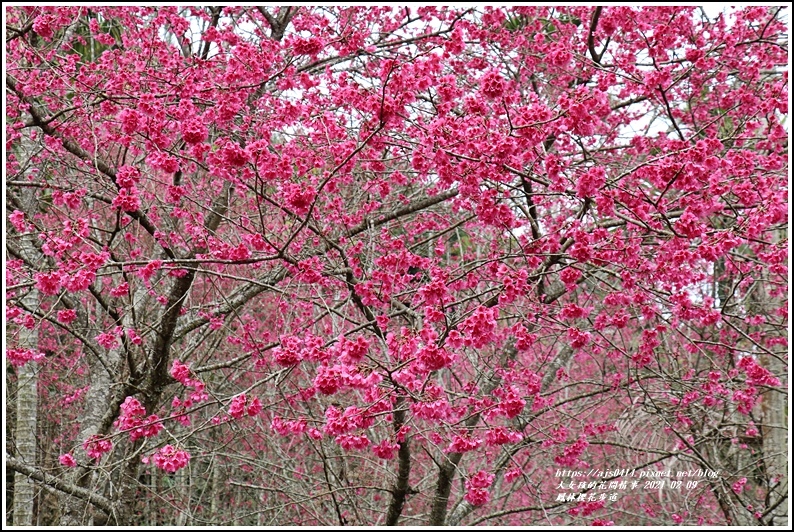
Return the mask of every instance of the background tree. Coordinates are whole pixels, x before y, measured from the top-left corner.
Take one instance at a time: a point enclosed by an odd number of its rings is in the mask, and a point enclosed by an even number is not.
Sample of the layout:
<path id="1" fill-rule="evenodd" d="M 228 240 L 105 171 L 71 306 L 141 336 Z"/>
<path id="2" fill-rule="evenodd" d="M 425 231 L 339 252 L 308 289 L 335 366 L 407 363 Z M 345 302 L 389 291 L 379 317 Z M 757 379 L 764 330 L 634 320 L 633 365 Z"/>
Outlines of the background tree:
<path id="1" fill-rule="evenodd" d="M 280 7 L 72 7 L 7 8 L 7 386 L 17 422 L 6 438 L 6 466 L 18 474 L 12 497 L 40 524 L 312 525 L 397 524 L 787 524 L 787 185 L 788 13 L 782 8 L 753 6 L 711 16 L 698 7 L 514 7 L 510 8 Z M 23 410 L 24 372 L 36 374 L 37 417 Z M 21 440 L 23 422 L 37 426 L 38 450 L 28 453 Z M 639 478 L 648 473 L 671 472 L 674 478 Z M 26 496 L 20 486 L 32 481 L 39 489 Z M 15 507 L 14 523 L 29 522 Z"/>

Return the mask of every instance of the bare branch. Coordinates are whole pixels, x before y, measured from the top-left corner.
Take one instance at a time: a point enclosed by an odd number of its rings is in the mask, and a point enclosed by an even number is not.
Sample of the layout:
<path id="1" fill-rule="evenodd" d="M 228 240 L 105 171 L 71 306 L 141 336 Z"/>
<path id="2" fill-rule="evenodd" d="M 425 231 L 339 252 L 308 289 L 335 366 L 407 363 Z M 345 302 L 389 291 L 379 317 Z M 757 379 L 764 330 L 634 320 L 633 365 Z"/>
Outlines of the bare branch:
<path id="1" fill-rule="evenodd" d="M 114 503 L 109 499 L 87 489 L 76 486 L 57 477 L 23 463 L 7 454 L 5 456 L 6 466 L 18 473 L 56 489 L 64 493 L 74 496 L 89 502 L 97 508 L 109 515 L 114 514 Z"/>

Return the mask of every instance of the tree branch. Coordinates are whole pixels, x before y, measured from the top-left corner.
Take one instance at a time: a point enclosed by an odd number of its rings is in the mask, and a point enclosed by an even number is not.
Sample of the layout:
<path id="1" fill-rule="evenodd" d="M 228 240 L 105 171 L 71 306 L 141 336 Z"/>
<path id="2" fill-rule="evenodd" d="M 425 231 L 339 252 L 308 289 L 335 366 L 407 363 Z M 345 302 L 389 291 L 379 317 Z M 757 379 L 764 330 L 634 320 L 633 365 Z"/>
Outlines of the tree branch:
<path id="1" fill-rule="evenodd" d="M 452 484 L 458 464 L 463 456 L 463 452 L 452 452 L 445 456 L 443 464 L 439 464 L 439 475 L 430 516 L 428 524 L 432 526 L 441 526 L 446 525 L 447 507 Z M 483 395 L 488 396 L 501 384 L 501 378 L 495 369 L 489 376 L 482 388 Z M 507 346 L 499 366 L 505 367 L 508 361 L 514 360 L 518 352 L 514 345 Z M 480 420 L 481 416 L 479 412 L 470 416 L 465 424 L 466 430 L 470 432 Z"/>
<path id="2" fill-rule="evenodd" d="M 453 189 L 435 196 L 430 197 L 410 204 L 400 209 L 398 209 L 377 219 L 366 219 L 356 226 L 348 230 L 347 236 L 352 237 L 370 228 L 379 226 L 406 215 L 414 213 L 443 202 L 458 195 L 458 189 Z"/>
<path id="3" fill-rule="evenodd" d="M 270 37 L 276 41 L 280 41 L 283 37 L 289 23 L 298 10 L 298 6 L 290 6 L 282 7 L 277 18 L 275 17 L 266 10 L 264 6 L 256 6 L 256 8 L 259 12 L 267 21 L 271 29 Z"/>
<path id="4" fill-rule="evenodd" d="M 217 27 L 221 13 L 222 7 L 218 6 L 210 6 L 211 16 L 210 27 L 213 28 Z M 207 59 L 211 44 L 211 41 L 207 40 L 201 53 L 201 59 L 205 60 Z"/>
<path id="5" fill-rule="evenodd" d="M 386 522 L 386 526 L 396 526 L 402 512 L 406 498 L 410 491 L 409 480 L 411 465 L 411 457 L 408 436 L 400 444 L 398 452 L 398 473 L 397 482 L 392 492 L 392 496 L 387 513 Z M 398 397 L 393 415 L 393 423 L 394 433 L 397 434 L 403 426 L 405 421 L 405 397 L 401 395 Z"/>
<path id="6" fill-rule="evenodd" d="M 92 156 L 76 143 L 70 139 L 66 138 L 57 130 L 50 125 L 50 121 L 42 116 L 32 99 L 19 93 L 16 84 L 16 79 L 6 74 L 6 85 L 22 100 L 28 104 L 28 111 L 31 116 L 31 125 L 38 127 L 47 135 L 60 140 L 63 147 L 70 153 L 82 160 L 91 163 L 101 173 L 110 178 L 114 185 L 119 188 L 116 178 L 116 171 L 97 157 Z M 153 223 L 138 209 L 137 211 L 125 213 L 136 221 L 153 237 L 157 230 Z M 161 247 L 169 258 L 174 259 L 175 255 L 170 248 L 163 246 Z"/>
<path id="7" fill-rule="evenodd" d="M 595 63 L 600 64 L 601 59 L 606 48 L 604 48 L 600 54 L 596 52 L 595 48 L 594 37 L 595 30 L 597 29 L 599 18 L 603 9 L 602 5 L 595 8 L 592 18 L 588 36 L 588 49 L 592 58 Z"/>
<path id="8" fill-rule="evenodd" d="M 25 464 L 7 454 L 5 456 L 6 466 L 18 473 L 56 489 L 64 493 L 74 496 L 89 502 L 98 509 L 109 515 L 113 514 L 115 510 L 114 503 L 110 500 L 87 489 L 76 486 L 57 477 Z"/>

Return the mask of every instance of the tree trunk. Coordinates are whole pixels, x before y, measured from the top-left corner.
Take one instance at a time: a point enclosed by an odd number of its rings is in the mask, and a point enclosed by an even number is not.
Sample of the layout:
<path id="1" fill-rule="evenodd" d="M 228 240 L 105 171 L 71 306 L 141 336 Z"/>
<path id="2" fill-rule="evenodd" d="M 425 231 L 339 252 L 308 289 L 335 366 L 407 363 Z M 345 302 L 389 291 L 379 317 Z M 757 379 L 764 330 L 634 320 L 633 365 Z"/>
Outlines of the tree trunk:
<path id="1" fill-rule="evenodd" d="M 788 455 L 787 420 L 787 396 L 783 391 L 772 390 L 764 394 L 762 405 L 764 418 L 762 428 L 763 444 L 763 452 L 766 468 L 766 475 L 770 482 L 770 494 L 767 506 L 771 511 L 768 517 L 769 525 L 787 527 L 789 522 L 788 509 Z M 783 364 L 770 356 L 766 367 L 776 375 L 781 375 L 785 378 L 785 368 L 777 367 Z M 784 382 L 782 388 L 787 389 L 787 383 Z"/>
<path id="2" fill-rule="evenodd" d="M 762 423 L 760 428 L 762 437 L 762 453 L 765 469 L 765 477 L 768 481 L 769 491 L 766 503 L 767 514 L 762 520 L 769 525 L 786 527 L 788 523 L 788 434 L 787 430 L 788 410 L 788 381 L 787 377 L 788 369 L 785 363 L 780 357 L 781 356 L 763 355 L 759 356 L 763 366 L 781 380 L 781 385 L 763 393 L 761 401 Z M 775 309 L 784 305 L 779 299 L 770 297 L 765 288 L 758 296 L 769 306 L 758 311 L 764 315 L 771 316 Z M 779 334 L 786 334 L 781 330 Z"/>
<path id="3" fill-rule="evenodd" d="M 21 461 L 31 466 L 36 466 L 37 406 L 37 379 L 38 369 L 37 362 L 31 361 L 17 369 L 16 421 L 15 428 L 15 445 L 14 454 Z M 34 503 L 35 491 L 33 479 L 16 472 L 14 482 L 13 521 L 14 526 L 30 526 L 34 524 Z M 18 344 L 20 348 L 38 351 L 38 326 L 32 329 L 18 327 Z M 21 235 L 19 250 L 26 261 L 36 261 L 37 254 L 32 233 Z M 21 193 L 19 199 L 27 212 L 34 213 L 38 211 L 38 201 L 33 190 Z M 39 294 L 34 284 L 21 300 L 23 307 L 34 309 L 39 306 Z M 32 157 L 36 148 L 31 138 L 26 136 L 23 140 L 20 155 L 26 158 Z"/>
<path id="4" fill-rule="evenodd" d="M 37 394 L 37 366 L 35 362 L 29 362 L 17 370 L 18 379 L 16 405 L 16 426 L 15 437 L 16 445 L 15 454 L 19 460 L 32 466 L 36 465 Z M 30 526 L 34 524 L 33 510 L 35 493 L 33 480 L 25 475 L 16 472 L 14 480 L 13 521 L 14 526 Z M 37 336 L 36 331 L 26 329 L 19 334 L 31 337 L 19 344 L 31 346 L 34 350 Z"/>
<path id="5" fill-rule="evenodd" d="M 107 409 L 113 400 L 113 380 L 111 376 L 98 359 L 92 357 L 89 362 L 91 384 L 85 396 L 85 408 L 80 420 L 80 432 L 75 442 L 75 456 L 79 463 L 88 463 L 89 460 L 81 444 L 95 434 L 102 434 L 105 429 Z M 63 512 L 60 522 L 61 526 L 77 526 L 87 524 L 93 512 L 90 504 L 83 500 L 64 494 L 61 505 Z M 69 481 L 82 488 L 89 488 L 92 479 L 95 475 L 88 469 L 84 467 L 77 467 L 72 470 L 72 474 L 68 477 Z M 115 350 L 108 353 L 107 359 L 117 362 L 114 367 L 118 365 L 119 354 Z"/>

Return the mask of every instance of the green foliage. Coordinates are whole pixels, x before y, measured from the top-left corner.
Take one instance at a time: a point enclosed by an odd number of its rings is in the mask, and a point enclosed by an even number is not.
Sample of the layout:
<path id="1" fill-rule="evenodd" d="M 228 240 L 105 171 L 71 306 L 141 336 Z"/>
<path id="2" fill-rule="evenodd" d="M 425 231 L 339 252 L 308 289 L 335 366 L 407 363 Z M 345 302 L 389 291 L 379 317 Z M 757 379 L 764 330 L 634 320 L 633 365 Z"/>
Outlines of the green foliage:
<path id="1" fill-rule="evenodd" d="M 565 24 L 572 24 L 578 27 L 582 23 L 581 19 L 573 15 L 570 15 L 565 13 L 561 13 L 558 20 Z"/>
<path id="2" fill-rule="evenodd" d="M 504 23 L 504 27 L 507 31 L 514 32 L 518 32 L 523 30 L 528 27 L 531 21 L 526 15 L 521 14 L 508 18 Z M 545 18 L 538 18 L 543 27 L 543 32 L 547 37 L 557 32 L 557 27 L 555 24 L 555 19 Z M 560 13 L 556 19 L 559 23 L 566 24 L 572 24 L 578 27 L 581 25 L 581 19 L 575 16 L 564 13 Z"/>
<path id="3" fill-rule="evenodd" d="M 529 23 L 529 19 L 524 15 L 517 15 L 507 19 L 504 23 L 505 29 L 511 32 L 517 32 L 525 28 Z"/>
<path id="4" fill-rule="evenodd" d="M 80 64 L 89 64 L 95 61 L 101 56 L 104 51 L 112 49 L 120 45 L 123 28 L 117 20 L 108 20 L 94 13 L 89 10 L 87 16 L 77 27 L 75 31 L 75 36 L 70 44 L 74 52 L 80 55 Z M 92 36 L 89 25 L 89 20 L 98 20 L 100 32 L 110 34 L 114 39 L 117 44 L 109 45 L 103 44 L 98 41 Z M 78 36 L 82 37 L 83 39 L 76 38 Z"/>

